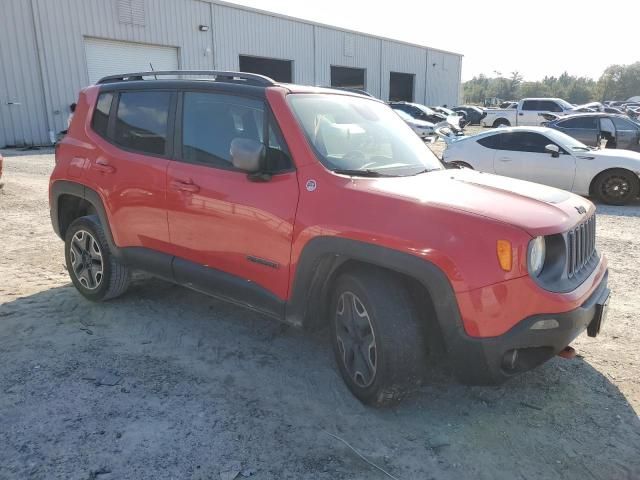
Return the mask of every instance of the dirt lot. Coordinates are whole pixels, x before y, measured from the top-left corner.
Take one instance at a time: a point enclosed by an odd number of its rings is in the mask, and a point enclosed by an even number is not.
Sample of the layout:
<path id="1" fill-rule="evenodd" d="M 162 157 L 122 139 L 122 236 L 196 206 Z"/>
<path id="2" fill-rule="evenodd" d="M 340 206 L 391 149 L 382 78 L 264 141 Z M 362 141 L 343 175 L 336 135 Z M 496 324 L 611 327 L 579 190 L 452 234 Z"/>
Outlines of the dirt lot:
<path id="1" fill-rule="evenodd" d="M 393 410 L 372 410 L 361 405 L 347 392 L 334 365 L 325 333 L 309 334 L 283 326 L 261 316 L 154 279 L 138 278 L 126 296 L 105 304 L 90 304 L 73 289 L 63 266 L 63 243 L 53 234 L 48 216 L 47 183 L 54 156 L 5 151 L 4 189 L 0 196 L 0 479 L 222 479 L 251 477 L 257 479 L 388 479 L 330 434 L 338 435 L 396 479 L 640 479 L 640 329 L 638 288 L 640 267 L 640 203 L 624 208 L 599 207 L 598 243 L 610 259 L 610 282 L 613 294 L 608 322 L 598 340 L 582 336 L 574 344 L 581 356 L 572 361 L 557 359 L 498 388 L 461 387 L 444 371 L 435 373 L 431 384 Z"/>

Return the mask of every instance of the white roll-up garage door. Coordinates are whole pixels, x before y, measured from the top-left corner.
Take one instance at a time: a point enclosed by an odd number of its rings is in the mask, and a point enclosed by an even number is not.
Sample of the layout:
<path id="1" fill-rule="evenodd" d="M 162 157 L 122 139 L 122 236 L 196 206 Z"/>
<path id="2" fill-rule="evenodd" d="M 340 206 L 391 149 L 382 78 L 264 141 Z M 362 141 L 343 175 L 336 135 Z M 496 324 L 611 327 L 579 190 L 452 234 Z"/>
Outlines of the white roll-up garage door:
<path id="1" fill-rule="evenodd" d="M 85 48 L 89 80 L 92 84 L 104 76 L 130 72 L 149 71 L 153 65 L 153 70 L 175 70 L 179 69 L 178 54 L 178 48 L 172 47 L 90 38 L 85 38 Z"/>

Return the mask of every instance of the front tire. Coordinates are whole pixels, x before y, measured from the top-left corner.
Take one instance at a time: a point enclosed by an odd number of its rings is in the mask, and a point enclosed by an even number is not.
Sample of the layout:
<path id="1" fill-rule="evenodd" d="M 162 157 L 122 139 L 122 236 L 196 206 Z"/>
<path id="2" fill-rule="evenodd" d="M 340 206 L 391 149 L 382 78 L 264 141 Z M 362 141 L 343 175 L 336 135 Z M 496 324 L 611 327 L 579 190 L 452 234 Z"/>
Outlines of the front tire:
<path id="1" fill-rule="evenodd" d="M 422 381 L 427 360 L 427 346 L 418 313 L 408 291 L 397 276 L 375 268 L 362 267 L 343 274 L 337 280 L 332 301 L 332 342 L 336 360 L 343 379 L 354 396 L 367 405 L 378 406 L 389 406 L 397 403 Z"/>
<path id="2" fill-rule="evenodd" d="M 67 269 L 73 284 L 82 295 L 91 301 L 100 302 L 120 296 L 127 290 L 131 277 L 129 268 L 120 262 L 112 255 L 101 224 L 96 216 L 85 216 L 77 219 L 69 226 L 65 235 L 65 257 Z"/>
<path id="3" fill-rule="evenodd" d="M 637 198 L 640 192 L 640 182 L 637 177 L 632 172 L 622 169 L 613 169 L 600 173 L 594 182 L 594 192 L 599 200 L 606 204 L 615 205 L 624 205 Z"/>

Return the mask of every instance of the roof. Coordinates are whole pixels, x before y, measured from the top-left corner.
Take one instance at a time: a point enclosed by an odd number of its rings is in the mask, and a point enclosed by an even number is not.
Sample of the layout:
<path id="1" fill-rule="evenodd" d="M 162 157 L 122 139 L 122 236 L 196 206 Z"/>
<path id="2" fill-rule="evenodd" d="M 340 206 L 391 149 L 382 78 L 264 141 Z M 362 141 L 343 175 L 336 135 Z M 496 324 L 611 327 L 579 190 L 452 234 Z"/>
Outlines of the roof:
<path id="1" fill-rule="evenodd" d="M 228 7 L 268 16 L 275 18 L 283 19 L 318 27 L 326 28 L 352 34 L 364 36 L 375 39 L 388 41 L 409 46 L 427 49 L 443 53 L 455 55 L 462 57 L 465 55 L 456 52 L 435 48 L 424 45 L 409 42 L 383 36 L 375 35 L 355 30 L 344 28 L 300 18 L 265 10 L 225 1 L 215 0 L 203 0 L 203 1 L 217 5 Z"/>

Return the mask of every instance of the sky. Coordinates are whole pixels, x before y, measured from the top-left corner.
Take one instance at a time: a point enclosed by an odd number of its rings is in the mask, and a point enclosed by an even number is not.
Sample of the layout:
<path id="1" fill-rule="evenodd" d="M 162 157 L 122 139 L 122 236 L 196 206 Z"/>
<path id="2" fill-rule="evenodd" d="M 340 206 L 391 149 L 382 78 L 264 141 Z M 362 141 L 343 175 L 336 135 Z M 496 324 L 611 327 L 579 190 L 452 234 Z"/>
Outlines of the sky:
<path id="1" fill-rule="evenodd" d="M 494 77 L 496 71 L 506 76 L 517 70 L 528 80 L 538 80 L 547 75 L 557 76 L 565 71 L 574 75 L 599 78 L 606 67 L 612 64 L 629 64 L 640 60 L 640 25 L 640 0 L 607 0 L 603 2 L 571 0 L 498 0 L 481 2 L 476 0 L 439 1 L 427 0 L 315 0 L 231 0 L 231 2 L 341 27 L 419 44 L 463 54 L 463 81 L 481 73 Z"/>

